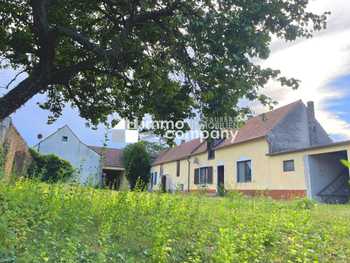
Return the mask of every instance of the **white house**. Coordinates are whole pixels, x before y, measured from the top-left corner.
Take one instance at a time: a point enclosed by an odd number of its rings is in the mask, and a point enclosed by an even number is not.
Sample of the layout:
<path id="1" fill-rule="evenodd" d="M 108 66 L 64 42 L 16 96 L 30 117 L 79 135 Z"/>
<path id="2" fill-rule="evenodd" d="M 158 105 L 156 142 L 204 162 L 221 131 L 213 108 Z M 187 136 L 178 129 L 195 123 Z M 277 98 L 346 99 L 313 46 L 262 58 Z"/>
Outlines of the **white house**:
<path id="1" fill-rule="evenodd" d="M 76 176 L 78 181 L 82 184 L 86 184 L 90 183 L 95 185 L 101 182 L 100 176 L 101 172 L 101 156 L 96 152 L 80 141 L 80 140 L 68 126 L 66 125 L 38 143 L 34 148 L 41 154 L 54 154 L 65 160 L 69 161 L 76 170 Z"/>
<path id="2" fill-rule="evenodd" d="M 76 170 L 76 178 L 78 182 L 82 184 L 101 185 L 106 185 L 114 189 L 119 189 L 123 186 L 127 186 L 127 182 L 124 175 L 124 169 L 121 160 L 122 150 L 85 145 L 70 128 L 66 125 L 44 139 L 37 144 L 34 148 L 41 154 L 54 154 L 63 159 L 69 161 Z"/>

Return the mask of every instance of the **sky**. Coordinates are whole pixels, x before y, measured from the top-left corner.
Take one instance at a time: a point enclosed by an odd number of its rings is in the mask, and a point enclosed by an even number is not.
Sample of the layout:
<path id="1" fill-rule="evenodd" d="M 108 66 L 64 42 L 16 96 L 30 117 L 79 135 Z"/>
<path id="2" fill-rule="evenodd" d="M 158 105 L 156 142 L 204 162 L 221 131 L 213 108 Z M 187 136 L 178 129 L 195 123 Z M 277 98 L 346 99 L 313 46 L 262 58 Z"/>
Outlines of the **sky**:
<path id="1" fill-rule="evenodd" d="M 295 42 L 289 43 L 279 40 L 273 41 L 271 45 L 271 55 L 268 60 L 261 62 L 262 66 L 280 69 L 283 75 L 301 80 L 300 86 L 298 90 L 282 87 L 274 82 L 270 82 L 262 92 L 270 96 L 279 103 L 277 107 L 301 99 L 306 102 L 311 100 L 315 102 L 316 117 L 335 141 L 350 139 L 350 16 L 350 0 L 311 0 L 308 8 L 312 11 L 318 13 L 325 11 L 331 11 L 327 29 L 318 33 L 311 39 L 300 39 Z M 107 131 L 101 124 L 98 130 L 93 130 L 85 126 L 86 121 L 80 117 L 77 111 L 68 107 L 64 111 L 62 116 L 53 125 L 47 125 L 48 112 L 41 109 L 37 106 L 37 102 L 45 100 L 45 95 L 37 95 L 12 115 L 13 122 L 19 131 L 30 146 L 35 145 L 38 141 L 38 133 L 46 137 L 64 125 L 68 124 L 84 143 L 91 145 L 102 145 Z M 0 71 L 0 86 L 6 86 L 16 73 L 9 69 Z M 252 103 L 253 112 L 259 113 L 265 110 L 259 105 Z M 123 147 L 109 140 L 108 145 L 112 147 Z"/>

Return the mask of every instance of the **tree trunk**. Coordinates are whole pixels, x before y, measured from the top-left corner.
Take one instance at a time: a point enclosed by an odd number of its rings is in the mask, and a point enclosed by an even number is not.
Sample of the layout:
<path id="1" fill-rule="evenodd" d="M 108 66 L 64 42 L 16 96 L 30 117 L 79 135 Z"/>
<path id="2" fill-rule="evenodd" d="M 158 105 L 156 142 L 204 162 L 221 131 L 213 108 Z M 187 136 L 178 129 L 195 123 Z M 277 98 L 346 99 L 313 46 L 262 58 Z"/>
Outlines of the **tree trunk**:
<path id="1" fill-rule="evenodd" d="M 13 113 L 23 105 L 30 99 L 40 91 L 45 89 L 46 85 L 44 83 L 43 78 L 37 77 L 28 77 L 17 85 L 16 87 L 0 98 L 0 121 L 11 115 Z"/>

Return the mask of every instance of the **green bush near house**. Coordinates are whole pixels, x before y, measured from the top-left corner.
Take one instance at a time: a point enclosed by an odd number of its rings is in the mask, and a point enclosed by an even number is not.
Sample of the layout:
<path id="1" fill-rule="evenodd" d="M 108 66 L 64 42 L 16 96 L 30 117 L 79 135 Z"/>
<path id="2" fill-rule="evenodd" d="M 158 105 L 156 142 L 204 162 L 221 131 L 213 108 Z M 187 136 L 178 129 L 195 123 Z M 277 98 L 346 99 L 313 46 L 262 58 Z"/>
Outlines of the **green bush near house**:
<path id="1" fill-rule="evenodd" d="M 347 160 L 341 160 L 341 163 L 346 167 L 350 168 L 350 162 Z"/>
<path id="2" fill-rule="evenodd" d="M 35 151 L 36 150 L 31 149 L 30 152 L 32 156 L 33 160 L 28 168 L 27 175 L 30 178 L 36 178 L 42 181 L 47 182 L 53 183 L 61 181 L 65 181 L 72 177 L 75 171 L 71 164 L 67 161 L 60 158 L 55 155 L 49 154 L 51 155 L 42 155 Z"/>
<path id="3" fill-rule="evenodd" d="M 139 190 L 144 190 L 150 178 L 151 158 L 144 143 L 142 141 L 137 143 L 131 144 L 125 147 L 123 151 L 123 162 L 125 169 L 125 174 L 128 181 L 132 190 L 136 188 Z"/>
<path id="4" fill-rule="evenodd" d="M 12 184 L 0 183 L 0 262 L 17 263 L 26 262 L 82 262 L 86 263 L 123 262 L 216 262 L 220 263 L 241 262 L 347 262 L 350 257 L 350 205 L 321 205 L 304 207 L 305 201 L 298 200 L 293 202 L 275 201 L 264 198 L 246 198 L 238 195 L 219 198 L 212 198 L 201 195 L 176 195 L 141 192 L 119 192 L 95 189 L 64 184 L 47 184 L 29 180 L 20 180 Z"/>

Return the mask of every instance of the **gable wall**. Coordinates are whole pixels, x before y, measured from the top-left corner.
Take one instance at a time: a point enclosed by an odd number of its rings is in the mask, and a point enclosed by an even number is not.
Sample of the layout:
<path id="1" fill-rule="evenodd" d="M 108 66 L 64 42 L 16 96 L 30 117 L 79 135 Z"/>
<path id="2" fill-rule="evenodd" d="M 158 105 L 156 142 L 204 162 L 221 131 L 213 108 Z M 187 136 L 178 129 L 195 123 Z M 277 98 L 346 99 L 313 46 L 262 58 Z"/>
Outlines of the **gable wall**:
<path id="1" fill-rule="evenodd" d="M 76 176 L 78 180 L 81 184 L 93 184 L 95 185 L 100 183 L 101 178 L 100 159 L 100 155 L 99 155 L 84 144 L 80 142 L 78 138 L 74 135 L 70 129 L 66 127 L 59 130 L 55 133 L 45 139 L 36 146 L 36 150 L 37 150 L 42 154 L 54 154 L 65 160 L 69 161 L 72 165 L 77 171 Z M 68 137 L 68 142 L 63 142 L 62 139 L 63 135 Z"/>
<path id="2" fill-rule="evenodd" d="M 312 116 L 308 112 L 308 108 L 303 104 L 301 103 L 292 111 L 279 123 L 274 127 L 268 135 L 267 139 L 270 145 L 269 152 L 271 153 L 289 150 L 299 149 L 308 147 L 316 145 L 319 145 L 331 143 L 331 140 L 328 135 L 318 121 Z"/>
<path id="3" fill-rule="evenodd" d="M 327 133 L 319 122 L 315 119 L 314 123 L 315 129 L 315 137 L 316 137 L 315 141 L 313 141 L 311 142 L 313 146 L 316 145 L 322 145 L 332 143 L 332 141 Z"/>
<path id="4" fill-rule="evenodd" d="M 304 148 L 310 146 L 309 130 L 307 114 L 307 108 L 302 104 L 301 104 L 292 111 L 274 128 L 272 130 L 267 136 L 270 146 L 269 152 L 271 153 L 276 152 L 295 149 Z"/>

